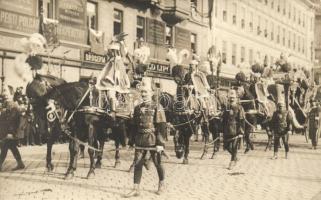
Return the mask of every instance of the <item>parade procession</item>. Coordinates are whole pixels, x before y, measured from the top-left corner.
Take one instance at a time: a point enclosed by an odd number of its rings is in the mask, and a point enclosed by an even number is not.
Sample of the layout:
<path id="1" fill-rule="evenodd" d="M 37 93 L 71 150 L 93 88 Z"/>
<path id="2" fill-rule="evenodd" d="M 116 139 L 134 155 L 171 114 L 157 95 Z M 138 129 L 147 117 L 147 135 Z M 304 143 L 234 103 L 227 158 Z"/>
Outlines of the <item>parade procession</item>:
<path id="1" fill-rule="evenodd" d="M 321 1 L 315 0 L 113 0 L 0 0 L 0 183 L 0 199 L 121 199 L 125 198 L 156 199 L 263 199 L 314 200 L 321 199 L 321 149 L 319 143 L 321 127 L 321 53 Z"/>

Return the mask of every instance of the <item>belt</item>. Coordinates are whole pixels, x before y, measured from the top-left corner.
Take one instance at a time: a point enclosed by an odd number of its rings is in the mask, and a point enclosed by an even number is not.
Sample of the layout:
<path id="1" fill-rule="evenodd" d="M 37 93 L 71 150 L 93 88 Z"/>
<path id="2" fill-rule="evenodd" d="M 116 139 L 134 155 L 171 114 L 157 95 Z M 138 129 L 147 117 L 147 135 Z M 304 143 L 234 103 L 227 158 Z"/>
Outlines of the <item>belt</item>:
<path id="1" fill-rule="evenodd" d="M 139 129 L 139 133 L 143 134 L 150 133 L 154 133 L 155 132 L 155 128 L 150 128 L 146 129 Z"/>

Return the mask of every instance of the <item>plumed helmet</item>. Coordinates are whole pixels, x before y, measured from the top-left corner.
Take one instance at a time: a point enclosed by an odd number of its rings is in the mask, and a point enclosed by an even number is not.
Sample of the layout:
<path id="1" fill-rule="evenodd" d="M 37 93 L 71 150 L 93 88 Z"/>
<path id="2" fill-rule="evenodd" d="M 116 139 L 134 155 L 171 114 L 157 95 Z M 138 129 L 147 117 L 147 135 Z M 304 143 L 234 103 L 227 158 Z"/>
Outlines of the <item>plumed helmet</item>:
<path id="1" fill-rule="evenodd" d="M 244 72 L 240 71 L 242 72 L 238 72 L 235 77 L 236 80 L 241 82 L 245 82 L 246 80 L 246 74 L 245 76 Z"/>

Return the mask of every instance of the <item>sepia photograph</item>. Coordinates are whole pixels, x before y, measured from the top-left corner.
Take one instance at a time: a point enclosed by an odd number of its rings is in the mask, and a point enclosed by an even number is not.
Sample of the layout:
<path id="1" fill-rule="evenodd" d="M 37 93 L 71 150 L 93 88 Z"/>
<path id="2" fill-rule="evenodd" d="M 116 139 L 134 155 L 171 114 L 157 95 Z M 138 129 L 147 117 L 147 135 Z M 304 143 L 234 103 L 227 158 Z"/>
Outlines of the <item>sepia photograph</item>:
<path id="1" fill-rule="evenodd" d="M 0 200 L 115 200 L 126 199 L 161 200 L 321 200 L 321 148 L 318 141 L 321 136 L 321 0 L 0 0 Z"/>

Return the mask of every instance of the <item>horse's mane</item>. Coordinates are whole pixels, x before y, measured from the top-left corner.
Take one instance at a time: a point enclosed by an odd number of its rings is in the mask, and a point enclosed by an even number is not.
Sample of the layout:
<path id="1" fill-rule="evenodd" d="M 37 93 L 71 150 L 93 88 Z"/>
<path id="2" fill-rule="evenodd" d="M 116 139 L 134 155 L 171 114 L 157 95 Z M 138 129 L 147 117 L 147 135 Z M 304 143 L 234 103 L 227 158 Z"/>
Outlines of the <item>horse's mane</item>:
<path id="1" fill-rule="evenodd" d="M 53 99 L 55 100 L 65 108 L 71 110 L 75 109 L 78 104 L 86 92 L 88 88 L 88 84 L 84 82 L 69 82 L 71 83 L 66 83 L 58 86 L 52 89 L 45 97 L 48 99 Z"/>

